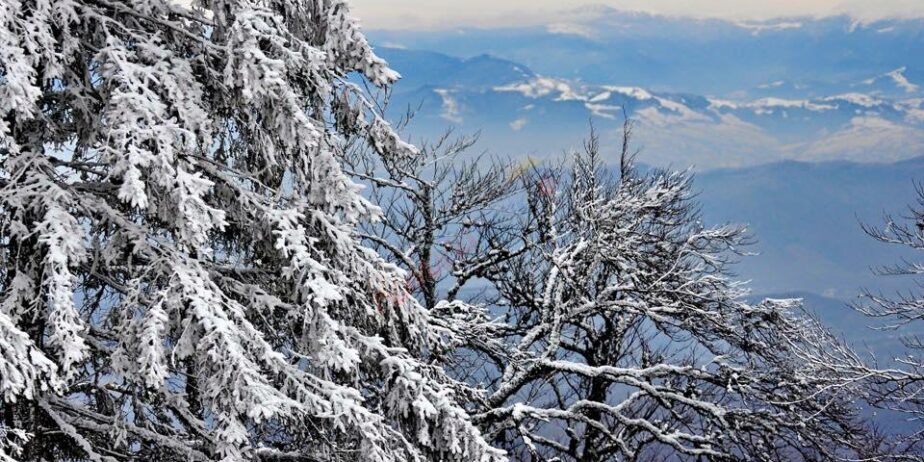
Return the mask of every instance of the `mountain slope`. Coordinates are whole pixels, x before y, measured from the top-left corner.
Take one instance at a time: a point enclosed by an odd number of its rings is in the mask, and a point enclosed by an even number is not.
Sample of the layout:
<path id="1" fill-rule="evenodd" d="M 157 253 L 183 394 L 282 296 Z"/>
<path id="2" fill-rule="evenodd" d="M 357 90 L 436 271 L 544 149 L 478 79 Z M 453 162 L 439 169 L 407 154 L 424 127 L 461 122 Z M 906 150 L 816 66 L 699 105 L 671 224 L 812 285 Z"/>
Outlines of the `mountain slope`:
<path id="1" fill-rule="evenodd" d="M 595 84 L 643 85 L 661 91 L 686 91 L 704 94 L 726 95 L 781 80 L 818 88 L 820 95 L 849 91 L 856 82 L 903 67 L 912 73 L 922 71 L 919 56 L 924 56 L 924 20 L 890 20 L 862 23 L 845 16 L 822 18 L 791 18 L 760 22 L 735 22 L 713 19 L 696 19 L 629 12 L 601 7 L 564 11 L 558 21 L 545 27 L 529 27 L 498 29 L 462 29 L 426 31 L 373 31 L 369 34 L 376 42 L 398 44 L 460 56 L 472 56 L 487 53 L 524 64 L 541 74 L 575 78 Z"/>
<path id="2" fill-rule="evenodd" d="M 924 98 L 911 93 L 892 98 L 875 91 L 788 98 L 764 96 L 757 98 L 717 98 L 688 93 L 657 92 L 646 87 L 590 84 L 580 81 L 538 75 L 524 65 L 483 55 L 465 60 L 431 52 L 381 48 L 382 53 L 399 72 L 412 76 L 395 87 L 391 109 L 403 113 L 407 107 L 419 109 L 410 134 L 422 137 L 435 137 L 450 124 L 466 132 L 481 132 L 486 143 L 494 151 L 542 157 L 579 144 L 592 120 L 604 138 L 604 145 L 618 145 L 624 109 L 638 124 L 636 141 L 644 150 L 647 161 L 657 165 L 696 166 L 703 168 L 747 166 L 785 159 L 816 161 L 842 159 L 866 162 L 894 161 L 924 154 Z M 897 70 L 856 83 L 869 90 L 878 85 L 900 85 L 917 92 L 924 81 L 912 80 L 906 68 Z M 785 87 L 785 82 L 768 86 L 765 95 Z"/>
<path id="3" fill-rule="evenodd" d="M 759 241 L 754 247 L 761 255 L 744 258 L 738 268 L 741 276 L 752 280 L 756 292 L 806 291 L 848 299 L 855 297 L 862 286 L 889 292 L 913 287 L 914 281 L 908 278 L 874 276 L 870 269 L 896 263 L 902 258 L 923 258 L 906 250 L 877 242 L 863 234 L 860 223 L 879 225 L 885 212 L 901 215 L 915 198 L 913 182 L 924 179 L 924 158 L 889 164 L 862 164 L 846 162 L 811 163 L 785 162 L 747 168 L 709 171 L 698 175 L 696 183 L 706 223 L 746 223 Z"/>

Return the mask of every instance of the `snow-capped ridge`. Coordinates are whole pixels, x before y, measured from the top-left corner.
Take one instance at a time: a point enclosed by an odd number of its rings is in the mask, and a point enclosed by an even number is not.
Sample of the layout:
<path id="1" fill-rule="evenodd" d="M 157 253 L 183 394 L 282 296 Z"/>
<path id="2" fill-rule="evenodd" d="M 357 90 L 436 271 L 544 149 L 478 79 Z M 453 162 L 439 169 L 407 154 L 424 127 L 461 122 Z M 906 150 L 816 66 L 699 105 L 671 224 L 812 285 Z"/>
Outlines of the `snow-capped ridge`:
<path id="1" fill-rule="evenodd" d="M 836 109 L 836 106 L 825 104 L 814 103 L 808 100 L 797 100 L 772 97 L 765 97 L 740 106 L 754 109 L 756 111 L 766 111 L 780 108 L 785 109 L 803 109 L 811 111 L 823 111 Z"/>
<path id="2" fill-rule="evenodd" d="M 566 80 L 546 77 L 537 77 L 527 81 L 494 87 L 494 90 L 500 92 L 514 92 L 519 93 L 529 98 L 540 98 L 555 94 L 557 95 L 556 100 L 562 101 L 575 100 L 583 100 L 587 98 L 583 93 L 581 88 L 575 87 L 573 83 Z"/>
<path id="3" fill-rule="evenodd" d="M 919 92 L 920 86 L 911 82 L 905 74 L 908 71 L 907 66 L 903 66 L 893 70 L 862 81 L 862 85 L 870 86 L 874 85 L 881 80 L 886 80 L 895 85 L 899 89 L 909 94 Z"/>
<path id="4" fill-rule="evenodd" d="M 746 111 L 755 115 L 789 115 L 790 111 L 806 111 L 812 113 L 820 113 L 847 110 L 853 114 L 859 110 L 885 110 L 900 113 L 920 112 L 918 106 L 901 101 L 888 100 L 872 94 L 857 92 L 852 92 L 813 98 L 792 98 L 770 97 L 736 100 L 717 98 L 705 98 L 703 107 L 691 107 L 681 95 L 654 93 L 642 87 L 613 85 L 591 85 L 578 81 L 540 76 L 533 79 L 493 88 L 499 92 L 517 92 L 530 99 L 550 99 L 554 101 L 581 101 L 592 115 L 610 118 L 614 117 L 626 106 L 635 111 L 651 108 L 666 114 L 682 115 L 688 119 L 706 117 L 719 113 Z M 896 76 L 900 74 L 900 69 L 895 71 Z"/>
<path id="5" fill-rule="evenodd" d="M 883 101 L 873 96 L 864 93 L 850 92 L 821 98 L 822 101 L 831 102 L 843 102 L 867 108 L 871 108 L 883 105 Z"/>

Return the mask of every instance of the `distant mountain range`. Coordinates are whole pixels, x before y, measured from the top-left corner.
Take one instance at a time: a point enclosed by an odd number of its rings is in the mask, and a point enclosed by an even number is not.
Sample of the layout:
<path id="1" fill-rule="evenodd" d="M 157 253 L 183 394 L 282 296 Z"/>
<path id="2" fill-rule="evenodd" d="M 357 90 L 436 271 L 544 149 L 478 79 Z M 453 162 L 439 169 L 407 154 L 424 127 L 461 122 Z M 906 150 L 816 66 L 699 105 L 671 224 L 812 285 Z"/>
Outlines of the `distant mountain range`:
<path id="1" fill-rule="evenodd" d="M 895 20 L 861 23 L 847 17 L 801 18 L 745 23 L 628 13 L 602 7 L 576 10 L 546 27 L 436 31 L 371 31 L 378 53 L 405 77 L 390 94 L 393 117 L 411 107 L 417 113 L 407 132 L 413 141 L 436 136 L 450 126 L 464 133 L 481 133 L 480 150 L 517 157 L 546 158 L 579 146 L 592 123 L 602 137 L 604 150 L 616 158 L 624 112 L 634 121 L 635 147 L 642 149 L 638 160 L 649 165 L 694 168 L 705 223 L 746 223 L 759 242 L 752 248 L 761 255 L 745 258 L 736 268 L 742 279 L 752 280 L 753 293 L 800 297 L 834 329 L 886 356 L 901 350 L 894 334 L 866 330 L 869 322 L 845 307 L 863 287 L 890 292 L 914 288 L 913 279 L 875 277 L 871 269 L 899 261 L 924 257 L 876 242 L 862 232 L 860 222 L 879 224 L 885 211 L 900 215 L 915 198 L 913 182 L 924 179 L 924 20 Z"/>
<path id="2" fill-rule="evenodd" d="M 428 138 L 451 125 L 468 132 L 481 131 L 486 146 L 495 152 L 543 157 L 580 144 L 591 120 L 604 136 L 604 145 L 617 145 L 623 109 L 637 122 L 636 139 L 645 160 L 657 165 L 696 166 L 703 169 L 754 165 L 787 159 L 812 161 L 849 160 L 864 162 L 894 161 L 924 155 L 924 24 L 924 20 L 856 22 L 846 17 L 818 19 L 801 18 L 755 23 L 686 19 L 597 8 L 579 10 L 544 28 L 478 29 L 420 32 L 372 31 L 379 53 L 407 77 L 394 88 L 391 109 L 403 111 L 409 106 L 420 109 L 410 134 Z"/>
<path id="3" fill-rule="evenodd" d="M 861 287 L 892 292 L 915 287 L 915 278 L 885 277 L 873 275 L 873 269 L 899 262 L 901 258 L 924 260 L 924 255 L 915 255 L 909 250 L 880 243 L 866 236 L 860 224 L 881 225 L 885 212 L 900 217 L 907 214 L 907 207 L 916 199 L 914 182 L 924 180 L 924 157 L 893 163 L 858 163 L 842 161 L 814 163 L 789 161 L 744 168 L 711 170 L 698 174 L 695 183 L 705 223 L 746 223 L 758 242 L 752 248 L 761 255 L 744 258 L 738 266 L 740 277 L 754 281 L 750 284 L 756 293 L 809 292 L 843 300 L 854 299 Z"/>
<path id="4" fill-rule="evenodd" d="M 907 77 L 921 79 L 922 72 L 920 56 L 924 56 L 924 19 L 888 20 L 864 23 L 846 16 L 822 18 L 788 18 L 759 22 L 737 22 L 715 19 L 696 19 L 622 11 L 605 7 L 590 7 L 564 12 L 556 22 L 545 26 L 496 29 L 475 28 L 423 31 L 372 31 L 368 34 L 378 45 L 421 50 L 430 50 L 454 56 L 469 57 L 487 54 L 523 64 L 540 74 L 578 80 L 598 85 L 642 86 L 661 92 L 684 92 L 724 96 L 747 91 L 751 97 L 760 96 L 761 90 L 772 91 L 774 96 L 821 96 L 857 90 L 866 80 L 906 66 Z M 906 90 L 900 86 L 887 90 L 895 96 Z M 786 84 L 772 87 L 777 81 Z"/>
<path id="5" fill-rule="evenodd" d="M 431 138 L 449 125 L 468 132 L 481 132 L 486 145 L 496 152 L 544 157 L 580 143 L 592 121 L 604 136 L 604 146 L 618 146 L 623 108 L 637 124 L 637 146 L 642 147 L 645 160 L 654 164 L 710 168 L 752 165 L 784 159 L 816 161 L 841 159 L 865 162 L 891 161 L 924 155 L 924 93 L 902 67 L 867 78 L 869 89 L 822 96 L 793 97 L 767 96 L 731 99 L 683 93 L 658 92 L 639 86 L 601 85 L 538 75 L 525 65 L 485 55 L 462 59 L 432 52 L 379 48 L 380 53 L 409 78 L 395 86 L 390 108 L 403 112 L 408 106 L 419 109 L 410 133 Z M 900 96 L 888 96 L 877 88 L 890 83 L 910 89 Z M 782 89 L 787 84 L 776 82 L 767 85 L 766 95 Z"/>

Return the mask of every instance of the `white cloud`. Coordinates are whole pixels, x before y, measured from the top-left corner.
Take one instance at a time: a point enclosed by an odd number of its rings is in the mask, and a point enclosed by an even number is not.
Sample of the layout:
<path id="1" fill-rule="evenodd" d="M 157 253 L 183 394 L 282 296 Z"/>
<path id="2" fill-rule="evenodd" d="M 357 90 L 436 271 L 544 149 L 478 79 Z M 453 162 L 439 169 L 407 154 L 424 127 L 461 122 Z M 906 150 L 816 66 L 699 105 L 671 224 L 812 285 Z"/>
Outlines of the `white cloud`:
<path id="1" fill-rule="evenodd" d="M 460 124 L 464 121 L 461 116 L 458 101 L 452 97 L 450 91 L 445 89 L 435 89 L 434 92 L 442 98 L 442 106 L 443 112 L 440 114 L 443 119 L 456 124 Z"/>
<path id="2" fill-rule="evenodd" d="M 847 126 L 840 130 L 823 137 L 809 144 L 791 147 L 791 157 L 813 161 L 841 159 L 862 162 L 875 162 L 894 161 L 913 157 L 924 153 L 924 132 L 916 128 L 874 116 L 854 117 Z"/>
<path id="3" fill-rule="evenodd" d="M 736 25 L 745 29 L 751 30 L 753 35 L 758 35 L 763 32 L 770 31 L 778 31 L 792 29 L 800 29 L 803 25 L 799 22 L 787 22 L 771 23 L 757 22 L 737 21 Z"/>
<path id="4" fill-rule="evenodd" d="M 529 121 L 525 118 L 520 118 L 515 120 L 509 124 L 511 129 L 514 131 L 519 131 L 523 129 Z"/>
<path id="5" fill-rule="evenodd" d="M 917 0 L 778 0 L 771 1 L 759 0 L 574 0 L 567 2 L 556 0 L 467 0 L 463 2 L 456 0 L 352 0 L 353 9 L 366 25 L 373 28 L 410 29 L 442 28 L 463 26 L 486 27 L 509 26 L 548 26 L 552 24 L 580 23 L 607 11 L 606 7 L 635 11 L 700 18 L 721 18 L 736 21 L 753 21 L 800 16 L 814 17 L 847 14 L 856 18 L 858 27 L 870 21 L 885 18 L 924 17 L 924 2 Z M 795 22 L 785 22 L 786 27 L 794 26 Z"/>
<path id="6" fill-rule="evenodd" d="M 736 167 L 758 163 L 766 160 L 768 155 L 782 151 L 783 145 L 777 139 L 758 127 L 730 114 L 716 115 L 718 121 L 705 117 L 692 119 L 681 116 L 672 116 L 658 111 L 653 107 L 635 113 L 640 125 L 635 132 L 639 145 L 645 154 L 647 160 L 659 165 L 673 164 L 682 167 L 693 165 L 704 168 L 729 167 Z"/>
<path id="7" fill-rule="evenodd" d="M 924 110 L 920 109 L 907 109 L 906 122 L 917 124 L 924 124 Z"/>
<path id="8" fill-rule="evenodd" d="M 407 49 L 407 46 L 400 43 L 394 42 L 385 42 L 381 45 L 386 48 L 399 49 Z"/>
<path id="9" fill-rule="evenodd" d="M 596 38 L 596 33 L 593 28 L 579 23 L 575 23 L 553 23 L 547 26 L 546 30 L 552 34 L 569 35 L 573 35 L 592 40 Z"/>
<path id="10" fill-rule="evenodd" d="M 786 144 L 779 138 L 759 127 L 730 114 L 714 113 L 715 119 L 697 114 L 693 117 L 650 107 L 635 112 L 639 127 L 635 132 L 640 145 L 655 164 L 693 164 L 703 168 L 735 167 L 781 159 L 790 159 L 810 161 L 847 160 L 859 162 L 888 162 L 924 155 L 924 133 L 914 122 L 924 122 L 924 111 L 919 115 L 910 109 L 906 122 L 892 121 L 873 115 L 858 116 L 841 128 L 832 132 L 822 131 L 795 144 Z"/>

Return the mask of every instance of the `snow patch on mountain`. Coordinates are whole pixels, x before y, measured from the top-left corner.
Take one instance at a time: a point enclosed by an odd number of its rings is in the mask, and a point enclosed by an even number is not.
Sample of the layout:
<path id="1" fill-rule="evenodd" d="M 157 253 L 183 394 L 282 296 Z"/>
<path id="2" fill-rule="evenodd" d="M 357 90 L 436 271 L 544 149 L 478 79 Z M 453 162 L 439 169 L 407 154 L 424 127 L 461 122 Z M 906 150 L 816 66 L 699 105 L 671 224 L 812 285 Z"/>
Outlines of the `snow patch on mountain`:
<path id="1" fill-rule="evenodd" d="M 665 165 L 677 162 L 708 168 L 749 165 L 771 159 L 825 160 L 846 159 L 870 162 L 907 158 L 924 153 L 924 98 L 909 98 L 904 91 L 882 94 L 877 88 L 818 96 L 748 96 L 747 92 L 732 93 L 721 97 L 707 97 L 691 94 L 661 92 L 630 85 L 592 84 L 581 80 L 538 75 L 526 70 L 524 78 L 488 84 L 461 81 L 436 85 L 434 105 L 429 109 L 436 120 L 462 125 L 467 130 L 481 130 L 489 140 L 504 149 L 542 150 L 558 140 L 578 138 L 584 134 L 587 118 L 595 120 L 602 131 L 617 140 L 624 113 L 638 122 L 636 135 L 650 162 Z M 877 84 L 887 83 L 887 88 L 897 89 L 902 77 L 910 74 L 899 68 L 883 75 Z M 792 81 L 769 81 L 764 86 L 774 90 L 794 86 Z"/>
<path id="2" fill-rule="evenodd" d="M 708 108 L 713 111 L 717 111 L 725 109 L 736 110 L 740 107 L 739 103 L 734 102 L 729 100 L 713 98 L 708 98 L 709 106 Z"/>
<path id="3" fill-rule="evenodd" d="M 581 94 L 581 88 L 573 88 L 571 83 L 567 80 L 544 77 L 537 77 L 526 81 L 502 86 L 494 87 L 494 90 L 500 92 L 513 92 L 520 93 L 529 98 L 540 98 L 557 93 L 557 100 L 561 101 L 578 100 L 583 100 L 587 97 Z"/>
<path id="4" fill-rule="evenodd" d="M 881 106 L 885 103 L 879 99 L 867 94 L 852 92 L 854 93 L 846 93 L 822 98 L 822 101 L 847 103 L 866 108 L 872 108 Z"/>
<path id="5" fill-rule="evenodd" d="M 776 109 L 803 109 L 817 112 L 837 109 L 834 105 L 814 103 L 807 100 L 794 100 L 770 97 L 766 97 L 749 103 L 741 104 L 740 107 L 746 107 L 751 109 L 758 114 L 773 114 Z"/>
<path id="6" fill-rule="evenodd" d="M 908 68 L 904 66 L 865 80 L 862 83 L 867 86 L 872 86 L 881 80 L 887 80 L 906 93 L 916 93 L 920 88 L 920 86 L 911 82 L 905 74 Z"/>
<path id="7" fill-rule="evenodd" d="M 900 68 L 892 71 L 887 74 L 899 87 L 903 89 L 908 93 L 913 93 L 918 91 L 919 86 L 912 83 L 905 77 L 904 73 L 907 69 L 905 66 Z"/>
<path id="8" fill-rule="evenodd" d="M 664 127 L 694 122 L 709 123 L 714 122 L 711 118 L 686 108 L 685 110 L 675 110 L 661 111 L 656 107 L 653 106 L 637 110 L 634 115 L 644 125 L 648 125 L 660 127 Z"/>
<path id="9" fill-rule="evenodd" d="M 531 79 L 493 88 L 499 92 L 516 92 L 541 104 L 566 101 L 581 102 L 592 116 L 613 120 L 621 118 L 624 107 L 643 123 L 659 127 L 663 127 L 692 122 L 721 124 L 730 122 L 721 118 L 725 114 L 734 114 L 742 120 L 757 122 L 753 117 L 772 116 L 803 121 L 816 120 L 823 124 L 822 113 L 831 113 L 840 118 L 890 115 L 885 119 L 898 123 L 920 124 L 924 119 L 924 107 L 915 100 L 890 100 L 869 93 L 855 92 L 805 99 L 791 99 L 775 97 L 765 97 L 752 100 L 737 100 L 714 98 L 685 97 L 681 95 L 654 93 L 642 87 L 610 85 L 590 85 L 578 81 L 540 76 Z M 897 82 L 902 82 L 903 68 L 886 74 Z M 791 122 L 792 127 L 798 131 L 800 122 Z M 778 82 L 772 82 L 767 86 L 780 86 Z M 755 128 L 764 125 L 758 122 Z"/>
<path id="10" fill-rule="evenodd" d="M 609 119 L 620 118 L 625 104 L 633 101 L 654 104 L 643 108 L 637 108 L 634 112 L 652 124 L 661 125 L 686 121 L 702 121 L 711 120 L 707 116 L 699 113 L 682 102 L 676 101 L 667 97 L 657 96 L 642 88 L 637 87 L 615 86 L 607 85 L 596 87 L 562 79 L 538 77 L 528 81 L 495 87 L 496 92 L 515 92 L 532 99 L 551 98 L 555 101 L 574 101 L 583 102 L 586 109 L 594 116 Z"/>
<path id="11" fill-rule="evenodd" d="M 660 97 L 655 97 L 655 99 L 658 103 L 660 107 L 674 114 L 682 120 L 688 121 L 693 120 L 709 120 L 711 119 L 695 111 L 683 103 Z"/>
<path id="12" fill-rule="evenodd" d="M 653 95 L 646 90 L 638 87 L 605 86 L 601 87 L 608 91 L 618 93 L 642 101 L 653 99 Z"/>
<path id="13" fill-rule="evenodd" d="M 622 106 L 618 106 L 602 104 L 586 103 L 585 106 L 595 116 L 612 120 L 617 118 L 617 117 L 622 110 Z"/>

